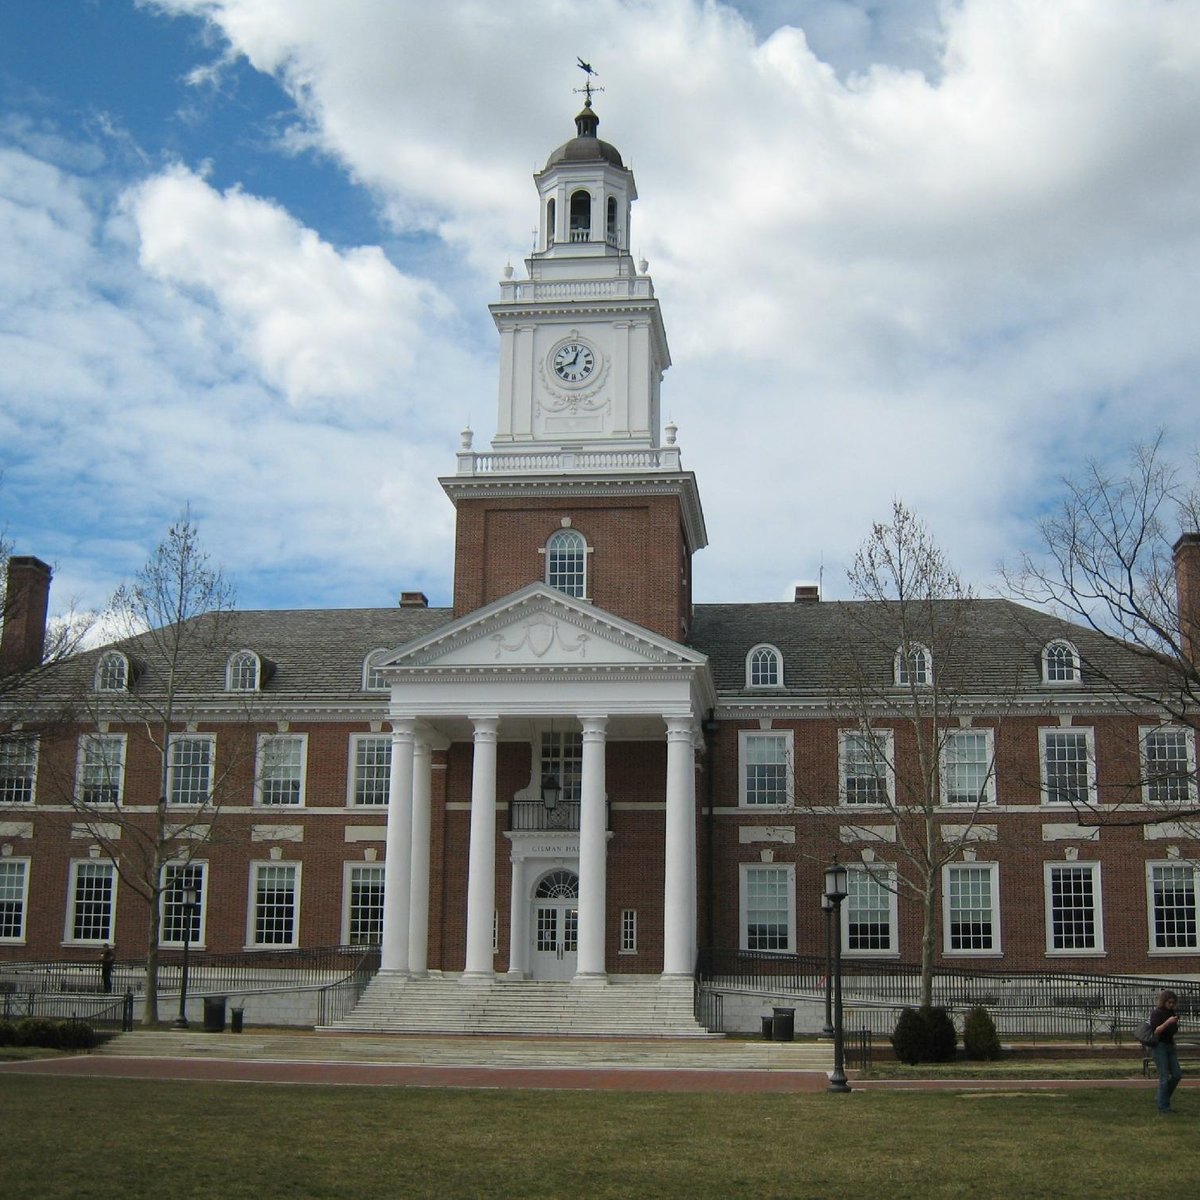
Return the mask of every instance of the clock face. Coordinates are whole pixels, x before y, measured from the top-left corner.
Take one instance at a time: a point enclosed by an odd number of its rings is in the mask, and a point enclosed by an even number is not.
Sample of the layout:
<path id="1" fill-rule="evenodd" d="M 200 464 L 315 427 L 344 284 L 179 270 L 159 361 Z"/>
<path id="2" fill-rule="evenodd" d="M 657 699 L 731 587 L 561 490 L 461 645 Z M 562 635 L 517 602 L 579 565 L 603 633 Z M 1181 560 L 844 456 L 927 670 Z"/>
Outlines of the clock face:
<path id="1" fill-rule="evenodd" d="M 558 379 L 567 384 L 579 384 L 588 379 L 596 368 L 596 359 L 593 350 L 584 342 L 572 340 L 562 344 L 554 351 L 551 362 L 552 369 Z"/>

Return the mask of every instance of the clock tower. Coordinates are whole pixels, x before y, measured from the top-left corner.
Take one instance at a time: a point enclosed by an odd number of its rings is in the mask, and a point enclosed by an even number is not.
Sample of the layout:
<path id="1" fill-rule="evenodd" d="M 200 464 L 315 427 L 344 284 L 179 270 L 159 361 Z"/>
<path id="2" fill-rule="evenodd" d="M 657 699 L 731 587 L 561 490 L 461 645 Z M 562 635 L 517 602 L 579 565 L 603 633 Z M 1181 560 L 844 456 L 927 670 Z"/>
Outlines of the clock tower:
<path id="1" fill-rule="evenodd" d="M 498 417 L 491 453 L 474 452 L 471 432 L 464 432 L 457 473 L 440 481 L 457 509 L 455 612 L 461 616 L 535 581 L 544 581 L 677 641 L 686 636 L 691 614 L 691 556 L 707 542 L 694 474 L 682 470 L 673 424 L 661 438 L 660 386 L 670 358 L 661 312 L 645 262 L 635 264 L 630 251 L 630 214 L 637 187 L 617 148 L 597 136 L 599 121 L 589 96 L 575 120 L 576 135 L 552 152 L 535 179 L 539 208 L 537 239 L 521 280 L 508 268 L 499 301 L 489 306 L 500 335 Z M 564 552 L 575 559 L 570 571 L 555 572 Z"/>

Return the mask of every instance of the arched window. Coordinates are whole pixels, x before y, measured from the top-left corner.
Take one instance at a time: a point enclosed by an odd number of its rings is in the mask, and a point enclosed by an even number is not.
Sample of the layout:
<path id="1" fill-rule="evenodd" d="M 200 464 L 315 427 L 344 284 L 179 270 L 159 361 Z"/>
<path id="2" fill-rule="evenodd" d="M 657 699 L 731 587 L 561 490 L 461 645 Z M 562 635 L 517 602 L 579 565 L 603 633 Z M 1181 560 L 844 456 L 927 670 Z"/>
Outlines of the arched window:
<path id="1" fill-rule="evenodd" d="M 260 687 L 261 670 L 259 657 L 253 651 L 242 650 L 231 655 L 227 665 L 227 690 L 238 692 L 258 691 Z"/>
<path id="2" fill-rule="evenodd" d="M 571 529 L 563 529 L 555 532 L 548 541 L 546 547 L 546 581 L 548 585 L 572 597 L 583 598 L 586 594 L 586 541 L 578 531 Z"/>
<path id="3" fill-rule="evenodd" d="M 389 682 L 379 668 L 379 663 L 391 653 L 386 647 L 371 651 L 364 659 L 363 669 L 362 689 L 368 691 L 389 691 Z"/>
<path id="4" fill-rule="evenodd" d="M 918 643 L 912 643 L 906 655 L 902 648 L 898 648 L 894 662 L 895 682 L 897 686 L 928 686 L 931 682 L 931 655 L 926 647 Z"/>
<path id="5" fill-rule="evenodd" d="M 608 244 L 614 247 L 618 246 L 617 211 L 617 203 L 616 198 L 611 196 L 607 199 L 606 212 L 606 236 Z"/>
<path id="6" fill-rule="evenodd" d="M 591 240 L 591 217 L 592 197 L 585 189 L 573 193 L 570 199 L 570 242 L 586 242 Z"/>
<path id="7" fill-rule="evenodd" d="M 1077 650 L 1069 641 L 1057 640 L 1049 643 L 1044 647 L 1042 656 L 1043 670 L 1043 681 L 1047 683 L 1065 683 L 1078 682 L 1080 678 L 1080 660 Z"/>
<path id="8" fill-rule="evenodd" d="M 555 243 L 556 237 L 556 202 L 554 198 L 550 198 L 547 202 L 546 213 L 546 244 L 547 248 Z"/>
<path id="9" fill-rule="evenodd" d="M 535 897 L 539 899 L 578 899 L 579 893 L 579 878 L 574 872 L 564 869 L 558 869 L 551 872 L 542 879 L 535 890 Z"/>
<path id="10" fill-rule="evenodd" d="M 775 647 L 768 645 L 756 646 L 748 655 L 746 662 L 746 681 L 748 687 L 777 687 L 782 685 L 782 659 L 780 653 Z"/>
<path id="11" fill-rule="evenodd" d="M 98 691 L 127 691 L 129 681 L 129 665 L 126 657 L 121 651 L 111 650 L 101 655 L 97 665 L 94 688 Z"/>

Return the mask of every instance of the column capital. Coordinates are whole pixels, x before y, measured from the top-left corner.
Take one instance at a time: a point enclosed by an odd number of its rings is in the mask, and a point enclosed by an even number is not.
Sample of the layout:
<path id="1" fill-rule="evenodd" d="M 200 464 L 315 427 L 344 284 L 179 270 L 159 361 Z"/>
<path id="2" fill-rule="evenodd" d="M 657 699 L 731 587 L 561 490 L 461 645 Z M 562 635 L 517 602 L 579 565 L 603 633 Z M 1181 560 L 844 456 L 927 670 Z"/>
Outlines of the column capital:
<path id="1" fill-rule="evenodd" d="M 673 741 L 692 741 L 695 728 L 695 719 L 691 716 L 668 716 L 663 718 L 666 726 L 668 742 Z"/>
<path id="2" fill-rule="evenodd" d="M 415 742 L 417 734 L 417 723 L 414 717 L 396 717 L 390 719 L 393 741 L 404 741 Z"/>
<path id="3" fill-rule="evenodd" d="M 592 716 L 580 717 L 583 740 L 598 739 L 602 740 L 605 736 L 608 717 L 604 716 Z"/>
<path id="4" fill-rule="evenodd" d="M 499 717 L 495 715 L 478 716 L 470 715 L 468 719 L 472 722 L 475 741 L 490 740 L 495 740 L 498 735 Z"/>

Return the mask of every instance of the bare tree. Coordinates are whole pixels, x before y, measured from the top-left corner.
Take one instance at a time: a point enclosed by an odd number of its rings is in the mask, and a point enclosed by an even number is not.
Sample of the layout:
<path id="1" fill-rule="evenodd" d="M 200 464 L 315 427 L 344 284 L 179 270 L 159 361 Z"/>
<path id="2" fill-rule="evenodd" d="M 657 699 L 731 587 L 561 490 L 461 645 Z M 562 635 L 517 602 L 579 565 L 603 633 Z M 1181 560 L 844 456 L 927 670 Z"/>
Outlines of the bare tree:
<path id="1" fill-rule="evenodd" d="M 875 842 L 893 863 L 865 853 L 863 867 L 883 888 L 914 900 L 921 910 L 921 1004 L 931 1004 L 942 867 L 994 835 L 994 828 L 980 829 L 979 816 L 993 796 L 995 745 L 1006 701 L 1003 695 L 990 696 L 991 718 L 985 726 L 965 721 L 970 693 L 978 701 L 978 687 L 972 685 L 980 620 L 975 597 L 954 571 L 922 522 L 898 500 L 887 523 L 877 523 L 856 556 L 848 577 L 857 602 L 841 605 L 840 653 L 845 680 L 833 702 L 836 717 L 854 722 L 842 735 L 841 805 L 828 816 L 845 829 L 848 805 L 861 804 L 865 807 L 857 833 L 868 847 L 878 834 L 866 812 L 884 810 L 891 840 Z"/>
<path id="2" fill-rule="evenodd" d="M 223 736 L 222 756 L 194 759 L 207 743 L 180 733 L 193 728 L 224 683 L 216 674 L 235 647 L 236 623 L 233 588 L 205 552 L 189 512 L 185 511 L 131 582 L 116 590 L 104 622 L 118 638 L 99 653 L 97 671 L 104 672 L 106 653 L 117 671 L 128 675 L 115 686 L 91 690 L 89 705 L 97 733 L 85 734 L 79 778 L 63 788 L 73 810 L 117 870 L 120 878 L 147 907 L 145 1024 L 157 1024 L 159 951 L 164 896 L 178 905 L 191 859 L 210 840 L 228 782 L 253 742 L 248 723 L 223 725 L 236 733 Z M 145 805 L 116 803 L 124 749 L 104 736 L 111 724 L 138 727 L 149 745 L 156 779 L 142 790 L 158 795 L 152 811 Z M 191 786 L 186 798 L 169 794 L 171 787 Z"/>
<path id="3" fill-rule="evenodd" d="M 1152 442 L 1135 446 L 1125 467 L 1112 472 L 1093 460 L 1077 479 L 1066 479 L 1062 506 L 1040 522 L 1041 551 L 1021 556 L 1017 566 L 1003 571 L 1007 586 L 1019 598 L 1078 620 L 1099 636 L 1079 645 L 1080 670 L 1131 714 L 1155 721 L 1165 720 L 1194 733 L 1200 720 L 1200 496 L 1196 481 L 1165 461 L 1161 431 Z M 1092 824 L 1145 825 L 1168 818 L 1200 832 L 1195 754 L 1159 753 L 1157 747 L 1140 745 L 1127 758 L 1138 763 L 1137 771 L 1097 781 L 1119 800 L 1101 807 L 1089 793 L 1074 799 L 1082 819 Z M 1195 573 L 1176 569 L 1177 554 L 1182 562 L 1194 556 Z"/>

